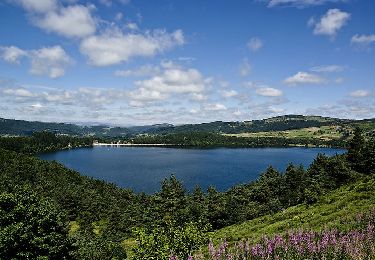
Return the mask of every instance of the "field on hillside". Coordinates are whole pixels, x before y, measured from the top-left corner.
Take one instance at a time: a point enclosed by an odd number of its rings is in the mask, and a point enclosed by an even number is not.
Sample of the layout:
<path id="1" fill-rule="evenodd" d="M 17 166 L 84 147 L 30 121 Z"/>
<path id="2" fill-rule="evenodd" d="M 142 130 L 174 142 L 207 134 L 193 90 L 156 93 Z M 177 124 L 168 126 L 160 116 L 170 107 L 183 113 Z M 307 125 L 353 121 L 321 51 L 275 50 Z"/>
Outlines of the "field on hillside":
<path id="1" fill-rule="evenodd" d="M 223 134 L 227 136 L 246 137 L 273 137 L 294 138 L 314 138 L 324 140 L 331 140 L 338 139 L 342 138 L 348 134 L 352 131 L 352 129 L 344 128 L 340 126 L 323 126 L 319 127 L 313 127 L 298 129 L 282 131 L 260 132 L 245 133 L 233 134 Z"/>
<path id="2" fill-rule="evenodd" d="M 237 241 L 245 238 L 254 241 L 260 240 L 262 236 L 266 235 L 271 237 L 277 234 L 284 234 L 294 230 L 308 230 L 321 231 L 325 229 L 337 229 L 341 231 L 349 231 L 352 227 L 352 220 L 355 220 L 358 214 L 370 211 L 375 208 L 375 179 L 368 177 L 360 181 L 343 187 L 325 196 L 322 196 L 318 202 L 310 206 L 303 204 L 292 207 L 273 215 L 269 215 L 251 220 L 240 224 L 230 226 L 217 231 L 211 234 L 213 241 L 217 243 L 225 239 L 228 241 Z"/>

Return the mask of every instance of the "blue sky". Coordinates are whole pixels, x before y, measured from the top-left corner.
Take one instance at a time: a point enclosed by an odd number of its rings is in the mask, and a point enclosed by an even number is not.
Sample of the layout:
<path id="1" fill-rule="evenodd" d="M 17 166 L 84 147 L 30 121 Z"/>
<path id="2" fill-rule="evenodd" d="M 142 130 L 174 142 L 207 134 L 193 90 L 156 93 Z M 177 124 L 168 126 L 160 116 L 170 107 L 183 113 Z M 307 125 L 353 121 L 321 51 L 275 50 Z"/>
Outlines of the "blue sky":
<path id="1" fill-rule="evenodd" d="M 309 114 L 347 118 L 373 118 L 375 114 L 375 2 L 371 0 L 224 0 L 188 0 L 105 0 L 91 1 L 69 0 L 4 0 L 0 4 L 0 117 L 30 120 L 88 123 L 107 123 L 117 125 L 138 125 L 168 122 L 175 124 L 207 122 L 218 120 L 237 121 L 266 118 L 284 114 Z"/>

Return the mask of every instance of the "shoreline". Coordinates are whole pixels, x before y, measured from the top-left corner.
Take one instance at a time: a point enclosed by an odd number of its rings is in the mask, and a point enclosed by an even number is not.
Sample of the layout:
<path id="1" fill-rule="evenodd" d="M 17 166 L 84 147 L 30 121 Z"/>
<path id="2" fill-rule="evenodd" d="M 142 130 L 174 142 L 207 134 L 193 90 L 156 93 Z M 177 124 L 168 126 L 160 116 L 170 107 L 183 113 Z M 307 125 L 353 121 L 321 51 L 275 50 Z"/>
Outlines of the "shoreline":
<path id="1" fill-rule="evenodd" d="M 127 147 L 134 146 L 179 146 L 181 145 L 174 144 L 170 145 L 172 144 L 141 144 L 123 143 L 118 143 L 120 144 L 114 143 L 93 143 L 92 147 L 93 146 L 129 146 Z"/>

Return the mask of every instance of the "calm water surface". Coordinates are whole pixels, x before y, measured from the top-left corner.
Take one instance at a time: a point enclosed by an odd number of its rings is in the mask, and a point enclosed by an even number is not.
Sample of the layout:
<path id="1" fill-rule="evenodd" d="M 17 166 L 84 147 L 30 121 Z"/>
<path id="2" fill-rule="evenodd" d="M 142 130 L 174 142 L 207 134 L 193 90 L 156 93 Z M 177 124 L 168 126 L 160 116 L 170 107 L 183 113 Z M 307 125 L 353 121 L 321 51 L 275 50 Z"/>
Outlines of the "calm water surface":
<path id="1" fill-rule="evenodd" d="M 39 155 L 41 159 L 58 161 L 67 167 L 76 170 L 85 175 L 111 182 L 125 188 L 130 188 L 138 192 L 152 193 L 160 189 L 160 184 L 163 179 L 173 174 L 181 181 L 187 189 L 191 190 L 199 184 L 204 190 L 211 185 L 222 191 L 227 189 L 236 184 L 245 183 L 255 179 L 270 165 L 283 171 L 289 163 L 300 164 L 306 167 L 311 163 L 318 153 L 323 153 L 327 155 L 333 155 L 337 153 L 345 153 L 343 149 L 319 148 L 241 148 L 232 149 L 228 148 L 208 149 L 188 149 L 148 147 L 94 147 L 61 151 Z"/>

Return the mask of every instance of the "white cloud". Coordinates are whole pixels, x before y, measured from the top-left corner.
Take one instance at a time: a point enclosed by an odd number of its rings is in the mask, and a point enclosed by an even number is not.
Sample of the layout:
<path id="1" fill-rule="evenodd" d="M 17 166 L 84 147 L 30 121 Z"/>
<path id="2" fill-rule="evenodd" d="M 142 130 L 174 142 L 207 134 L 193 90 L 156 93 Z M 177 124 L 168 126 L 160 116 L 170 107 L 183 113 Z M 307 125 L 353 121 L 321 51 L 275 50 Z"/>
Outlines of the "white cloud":
<path id="1" fill-rule="evenodd" d="M 18 64 L 21 57 L 29 57 L 31 64 L 30 73 L 36 75 L 46 75 L 52 78 L 57 78 L 63 76 L 65 73 L 65 69 L 74 61 L 70 57 L 64 50 L 61 46 L 57 45 L 50 47 L 45 47 L 40 49 L 34 50 L 23 50 L 19 48 L 14 46 L 6 47 L 0 47 L 0 49 L 2 52 L 1 58 L 8 62 Z"/>
<path id="2" fill-rule="evenodd" d="M 188 113 L 195 114 L 199 112 L 197 109 L 192 109 L 188 111 L 190 112 Z"/>
<path id="3" fill-rule="evenodd" d="M 366 90 L 357 90 L 352 92 L 351 91 L 350 96 L 355 97 L 366 97 L 370 95 L 370 92 Z"/>
<path id="4" fill-rule="evenodd" d="M 140 67 L 132 70 L 117 70 L 115 73 L 116 76 L 127 77 L 141 77 L 152 76 L 156 75 L 160 73 L 160 69 L 158 66 L 148 65 L 144 65 Z"/>
<path id="5" fill-rule="evenodd" d="M 260 38 L 256 37 L 251 38 L 247 43 L 247 47 L 252 51 L 256 51 L 263 47 L 263 42 Z"/>
<path id="6" fill-rule="evenodd" d="M 207 111 L 220 111 L 227 110 L 226 106 L 222 104 L 218 103 L 213 103 L 215 104 L 207 104 L 204 106 L 204 110 Z"/>
<path id="7" fill-rule="evenodd" d="M 184 44 L 184 38 L 182 30 L 177 30 L 172 33 L 168 33 L 163 30 L 156 30 L 150 33 L 144 34 L 146 35 L 129 33 L 130 34 L 125 34 L 118 30 L 111 30 L 113 31 L 108 31 L 100 35 L 91 36 L 83 40 L 80 47 L 81 52 L 87 56 L 91 64 L 97 66 L 107 66 L 121 63 L 127 61 L 133 57 L 139 56 L 148 57 L 153 56 L 156 54 L 172 48 L 176 46 Z"/>
<path id="8" fill-rule="evenodd" d="M 310 71 L 317 72 L 340 72 L 344 70 L 345 68 L 343 66 L 337 65 L 323 65 L 319 66 L 316 66 L 311 68 Z"/>
<path id="9" fill-rule="evenodd" d="M 339 30 L 347 23 L 351 16 L 349 13 L 341 11 L 342 10 L 336 9 L 329 9 L 326 14 L 321 17 L 320 21 L 315 23 L 315 25 L 313 33 L 316 35 L 325 35 L 329 36 L 333 39 L 336 35 Z"/>
<path id="10" fill-rule="evenodd" d="M 220 92 L 221 96 L 225 98 L 229 98 L 234 97 L 238 95 L 238 92 L 234 90 L 221 90 Z"/>
<path id="11" fill-rule="evenodd" d="M 281 90 L 269 87 L 263 87 L 261 88 L 257 88 L 255 93 L 261 96 L 272 97 L 278 97 L 283 95 L 281 94 L 283 94 Z"/>
<path id="12" fill-rule="evenodd" d="M 139 88 L 141 88 L 158 91 L 162 93 L 178 94 L 185 93 L 199 93 L 204 91 L 206 82 L 200 73 L 200 72 L 195 69 L 190 69 L 172 68 L 164 70 L 162 74 L 155 76 L 150 79 L 139 81 L 135 83 Z"/>
<path id="13" fill-rule="evenodd" d="M 35 18 L 34 23 L 39 27 L 49 32 L 53 32 L 66 37 L 72 37 L 81 38 L 86 37 L 95 33 L 96 29 L 96 24 L 95 20 L 92 16 L 90 7 L 88 7 L 81 5 L 73 5 L 53 11 L 47 13 L 43 16 Z"/>
<path id="14" fill-rule="evenodd" d="M 273 113 L 281 113 L 285 111 L 285 109 L 283 108 L 279 108 L 271 106 L 267 108 L 268 112 Z"/>
<path id="15" fill-rule="evenodd" d="M 128 23 L 126 24 L 126 28 L 128 28 L 130 30 L 138 30 L 139 29 L 137 24 L 135 23 Z"/>
<path id="16" fill-rule="evenodd" d="M 57 3 L 56 0 L 14 0 L 12 1 L 20 5 L 27 10 L 33 12 L 44 13 L 53 10 L 57 7 Z"/>
<path id="17" fill-rule="evenodd" d="M 191 100 L 201 102 L 201 101 L 205 101 L 209 98 L 207 96 L 201 93 L 192 93 L 190 96 Z"/>
<path id="18" fill-rule="evenodd" d="M 129 92 L 128 95 L 131 99 L 132 103 L 133 101 L 133 105 L 137 103 L 134 103 L 135 102 L 140 102 L 139 105 L 142 102 L 151 102 L 164 100 L 168 98 L 168 95 L 159 91 L 154 90 L 145 88 L 139 88 Z"/>
<path id="19" fill-rule="evenodd" d="M 2 59 L 8 63 L 19 64 L 21 58 L 25 56 L 27 56 L 27 52 L 17 47 L 13 46 L 8 46 L 10 47 L 0 47 L 1 52 L 2 50 L 1 57 Z"/>
<path id="20" fill-rule="evenodd" d="M 239 110 L 237 110 L 233 112 L 233 115 L 237 117 L 242 115 L 243 113 Z"/>
<path id="21" fill-rule="evenodd" d="M 371 44 L 375 42 L 375 34 L 369 35 L 361 35 L 355 34 L 351 39 L 351 43 L 354 44 L 362 46 L 366 46 Z"/>
<path id="22" fill-rule="evenodd" d="M 60 46 L 52 46 L 54 47 L 43 48 L 36 50 L 30 51 L 29 54 L 31 61 L 31 66 L 30 73 L 37 75 L 47 75 L 51 78 L 57 78 L 63 76 L 65 72 L 66 67 L 73 61 Z"/>
<path id="23" fill-rule="evenodd" d="M 117 21 L 121 21 L 123 18 L 123 13 L 121 12 L 119 12 L 115 15 L 114 19 Z"/>
<path id="24" fill-rule="evenodd" d="M 191 68 L 184 68 L 170 61 L 163 61 L 160 67 L 153 68 L 153 75 L 147 79 L 134 81 L 135 89 L 127 92 L 126 95 L 130 100 L 131 106 L 141 107 L 151 103 L 168 99 L 177 96 L 181 97 L 183 95 L 187 96 L 187 100 L 201 102 L 208 99 L 205 94 L 206 86 L 211 82 L 211 78 L 204 78 L 198 70 Z M 127 76 L 130 73 L 126 72 Z M 134 74 L 134 71 L 130 72 Z"/>
<path id="25" fill-rule="evenodd" d="M 244 59 L 242 63 L 239 68 L 239 72 L 240 76 L 244 77 L 250 74 L 251 70 L 251 66 L 247 59 Z"/>
<path id="26" fill-rule="evenodd" d="M 346 2 L 348 0 L 265 0 L 268 1 L 268 7 L 285 6 L 289 6 L 301 8 L 312 6 L 322 5 L 326 3 Z"/>
<path id="27" fill-rule="evenodd" d="M 30 106 L 34 109 L 40 109 L 46 106 L 41 105 L 40 103 L 35 103 L 37 104 L 33 104 Z"/>
<path id="28" fill-rule="evenodd" d="M 99 0 L 100 3 L 108 7 L 111 7 L 114 1 L 112 0 Z M 122 4 L 127 4 L 131 1 L 129 0 L 118 0 L 116 1 Z"/>
<path id="29" fill-rule="evenodd" d="M 5 89 L 1 92 L 6 95 L 18 97 L 25 98 L 33 97 L 34 95 L 33 93 L 26 89 L 22 88 L 17 88 L 15 89 Z"/>
<path id="30" fill-rule="evenodd" d="M 308 84 L 320 84 L 325 82 L 325 79 L 317 75 L 304 72 L 299 72 L 294 75 L 285 79 L 284 82 L 285 83 L 289 85 Z"/>

